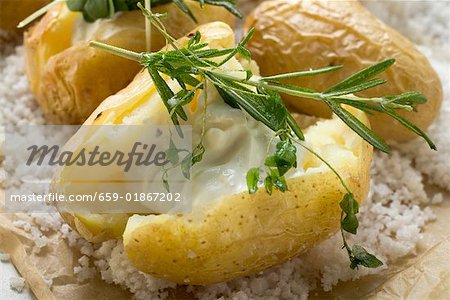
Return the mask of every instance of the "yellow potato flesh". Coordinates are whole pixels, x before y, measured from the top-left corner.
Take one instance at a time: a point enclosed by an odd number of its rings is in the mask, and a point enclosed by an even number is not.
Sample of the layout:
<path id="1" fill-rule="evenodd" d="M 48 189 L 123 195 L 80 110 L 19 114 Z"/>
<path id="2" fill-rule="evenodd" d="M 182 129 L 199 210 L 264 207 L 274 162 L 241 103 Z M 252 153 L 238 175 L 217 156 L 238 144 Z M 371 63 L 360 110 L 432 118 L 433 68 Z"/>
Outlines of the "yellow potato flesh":
<path id="1" fill-rule="evenodd" d="M 96 214 L 76 213 L 72 214 L 66 213 L 61 213 L 64 220 L 83 237 L 87 240 L 95 243 L 120 238 L 124 232 L 126 224 L 130 215 L 128 214 Z"/>
<path id="2" fill-rule="evenodd" d="M 34 26 L 31 30 L 26 32 L 24 38 L 26 69 L 26 73 L 30 83 L 30 87 L 33 94 L 37 95 L 42 86 L 41 81 L 41 76 L 43 76 L 47 61 L 53 56 L 70 47 L 71 43 L 71 34 L 66 34 L 72 32 L 75 21 L 78 17 L 76 13 L 70 12 L 65 5 L 60 5 L 48 11 L 42 20 Z"/>

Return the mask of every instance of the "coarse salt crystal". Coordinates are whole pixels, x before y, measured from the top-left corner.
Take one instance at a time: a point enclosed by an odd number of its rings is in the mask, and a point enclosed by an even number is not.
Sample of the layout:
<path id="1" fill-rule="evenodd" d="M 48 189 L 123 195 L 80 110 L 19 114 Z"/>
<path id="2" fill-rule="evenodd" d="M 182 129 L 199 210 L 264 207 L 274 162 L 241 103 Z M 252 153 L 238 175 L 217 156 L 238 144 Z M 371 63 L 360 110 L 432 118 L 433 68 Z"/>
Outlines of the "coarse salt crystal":
<path id="1" fill-rule="evenodd" d="M 25 289 L 26 283 L 24 278 L 20 277 L 11 277 L 10 280 L 10 287 L 11 289 L 16 291 L 19 293 L 20 293 Z"/>
<path id="2" fill-rule="evenodd" d="M 10 255 L 11 254 L 5 253 L 0 252 L 0 261 L 3 262 L 9 262 L 10 260 Z"/>

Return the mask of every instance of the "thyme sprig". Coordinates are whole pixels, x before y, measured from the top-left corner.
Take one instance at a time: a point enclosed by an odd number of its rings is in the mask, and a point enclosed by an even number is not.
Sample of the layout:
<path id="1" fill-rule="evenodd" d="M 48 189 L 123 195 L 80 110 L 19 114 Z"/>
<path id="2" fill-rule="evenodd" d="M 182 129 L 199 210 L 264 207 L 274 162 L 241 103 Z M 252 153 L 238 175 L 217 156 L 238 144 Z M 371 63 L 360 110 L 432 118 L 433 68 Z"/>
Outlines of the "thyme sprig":
<path id="1" fill-rule="evenodd" d="M 246 59 L 251 59 L 251 53 L 244 47 L 253 34 L 253 29 L 234 48 L 214 49 L 210 48 L 207 43 L 202 42 L 200 32 L 193 33 L 186 45 L 181 46 L 166 31 L 160 20 L 165 15 L 155 14 L 138 4 L 144 14 L 155 28 L 163 35 L 170 47 L 154 53 L 138 53 L 97 42 L 91 42 L 91 46 L 140 62 L 149 73 L 164 104 L 170 114 L 172 122 L 176 125 L 180 124 L 180 119 L 187 122 L 188 116 L 183 108 L 192 101 L 196 91 L 205 90 L 206 82 L 211 83 L 217 90 L 225 103 L 246 112 L 249 116 L 262 123 L 273 131 L 275 137 L 279 139 L 272 155 L 268 154 L 264 164 L 266 176 L 263 182 L 267 193 L 271 194 L 274 188 L 284 193 L 288 188 L 285 177 L 289 170 L 296 168 L 297 164 L 296 144 L 311 152 L 326 164 L 340 180 L 346 192 L 340 203 L 341 211 L 341 232 L 344 247 L 349 255 L 351 269 L 360 266 L 372 268 L 382 265 L 381 261 L 358 245 L 350 246 L 347 241 L 345 232 L 356 234 L 359 223 L 356 216 L 359 210 L 358 202 L 338 172 L 318 154 L 303 143 L 304 136 L 302 131 L 283 103 L 280 94 L 286 94 L 323 102 L 349 127 L 374 147 L 384 152 L 389 152 L 390 148 L 378 135 L 349 112 L 346 105 L 370 113 L 384 113 L 399 121 L 403 126 L 425 139 L 432 150 L 437 148 L 422 130 L 396 112 L 400 109 L 411 111 L 415 110 L 415 106 L 426 102 L 426 98 L 418 92 L 409 92 L 397 95 L 369 98 L 359 97 L 352 94 L 386 83 L 385 80 L 374 78 L 394 64 L 395 59 L 387 59 L 366 68 L 322 91 L 318 91 L 299 86 L 283 83 L 282 79 L 315 75 L 338 70 L 342 66 L 330 67 L 317 70 L 310 70 L 264 77 L 257 76 L 248 70 L 237 70 L 227 73 L 223 66 L 238 54 Z M 250 193 L 255 193 L 261 181 L 261 167 L 249 169 L 246 176 L 247 184 Z M 173 91 L 162 76 L 178 81 L 180 91 Z M 200 161 L 205 149 L 201 147 L 200 155 L 195 159 L 192 155 L 190 165 Z"/>

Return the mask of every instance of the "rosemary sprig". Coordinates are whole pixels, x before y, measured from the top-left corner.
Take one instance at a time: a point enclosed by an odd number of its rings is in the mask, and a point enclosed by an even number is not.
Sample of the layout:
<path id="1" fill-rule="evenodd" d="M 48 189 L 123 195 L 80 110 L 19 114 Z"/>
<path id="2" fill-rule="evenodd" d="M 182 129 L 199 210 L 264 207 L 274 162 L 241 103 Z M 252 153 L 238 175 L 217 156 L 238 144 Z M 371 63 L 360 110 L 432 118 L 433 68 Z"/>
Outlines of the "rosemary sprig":
<path id="1" fill-rule="evenodd" d="M 224 102 L 232 107 L 241 109 L 254 119 L 261 122 L 274 132 L 274 137 L 279 139 L 272 155 L 268 154 L 264 164 L 266 176 L 263 182 L 267 193 L 271 194 L 274 188 L 282 192 L 288 190 L 285 177 L 289 171 L 297 166 L 296 143 L 311 152 L 327 165 L 339 179 L 346 191 L 340 203 L 341 211 L 341 233 L 343 240 L 343 245 L 349 256 L 351 269 L 360 266 L 372 268 L 379 267 L 383 263 L 359 245 L 349 246 L 344 232 L 356 234 L 359 223 L 356 216 L 359 210 L 358 203 L 342 178 L 333 167 L 317 153 L 303 144 L 304 136 L 301 130 L 281 100 L 281 93 L 323 102 L 328 105 L 337 116 L 354 131 L 374 147 L 385 152 L 390 152 L 389 146 L 369 128 L 350 113 L 344 105 L 350 106 L 369 113 L 384 113 L 399 121 L 404 127 L 424 138 L 432 149 L 437 149 L 433 143 L 423 131 L 395 111 L 399 109 L 410 111 L 415 110 L 415 106 L 426 102 L 426 98 L 418 92 L 409 92 L 398 95 L 370 98 L 357 97 L 352 94 L 385 83 L 385 80 L 373 78 L 394 64 L 395 60 L 388 59 L 364 69 L 323 91 L 317 91 L 299 86 L 282 83 L 281 79 L 315 75 L 338 70 L 341 66 L 265 77 L 256 76 L 249 71 L 242 70 L 240 75 L 227 73 L 223 66 L 237 54 L 251 60 L 251 54 L 244 46 L 252 36 L 253 30 L 248 33 L 236 47 L 223 49 L 210 49 L 207 43 L 201 43 L 201 35 L 198 31 L 190 39 L 186 46 L 181 47 L 166 31 L 160 20 L 163 15 L 155 14 L 138 4 L 144 14 L 172 47 L 155 53 L 136 53 L 109 45 L 91 41 L 91 46 L 140 62 L 148 71 L 175 125 L 180 124 L 180 119 L 187 121 L 187 116 L 183 107 L 191 102 L 196 91 L 204 89 L 207 82 L 212 84 L 218 91 Z M 255 193 L 258 189 L 262 168 L 256 167 L 249 170 L 246 177 L 249 193 Z M 174 92 L 162 78 L 162 74 L 179 82 L 180 91 Z M 189 166 L 199 161 L 205 151 L 204 147 L 199 147 L 201 155 L 191 155 Z"/>
<path id="2" fill-rule="evenodd" d="M 183 48 L 153 53 L 134 53 L 127 50 L 91 41 L 91 45 L 121 56 L 138 61 L 148 69 L 166 105 L 170 108 L 168 99 L 174 96 L 160 77 L 159 72 L 177 80 L 183 88 L 185 84 L 196 86 L 198 82 L 193 76 L 200 74 L 212 82 L 226 102 L 233 107 L 240 107 L 257 120 L 263 123 L 275 132 L 290 127 L 296 134 L 299 139 L 303 140 L 300 128 L 293 122 L 289 113 L 279 97 L 283 93 L 324 102 L 354 131 L 376 148 L 384 152 L 389 152 L 390 148 L 379 136 L 353 116 L 343 105 L 344 104 L 370 113 L 374 112 L 385 113 L 398 120 L 403 126 L 424 138 L 432 149 L 436 149 L 435 145 L 423 131 L 397 113 L 396 109 L 414 110 L 416 104 L 422 104 L 426 100 L 424 96 L 417 92 L 410 92 L 398 95 L 375 98 L 363 98 L 348 94 L 344 94 L 351 89 L 355 92 L 364 90 L 385 82 L 380 80 L 370 80 L 367 74 L 373 74 L 373 70 L 385 70 L 395 61 L 391 59 L 383 61 L 354 74 L 361 78 L 349 86 L 345 85 L 342 89 L 334 88 L 324 92 L 318 92 L 308 89 L 283 83 L 268 77 L 253 76 L 249 71 L 242 71 L 244 76 L 239 76 L 226 74 L 220 67 L 230 59 L 225 59 L 218 63 L 212 59 L 237 52 L 237 48 L 244 45 L 240 43 L 236 48 L 220 49 L 205 49 L 207 45 L 203 43 L 195 42 L 193 37 L 189 45 Z M 186 119 L 182 107 L 177 104 L 177 112 L 173 118 L 175 124 L 179 124 L 177 116 Z M 184 105 L 190 103 L 189 99 L 180 102 Z M 296 76 L 292 74 L 283 74 L 283 77 Z M 321 73 L 335 69 L 323 69 Z M 257 89 L 252 91 L 251 86 Z"/>

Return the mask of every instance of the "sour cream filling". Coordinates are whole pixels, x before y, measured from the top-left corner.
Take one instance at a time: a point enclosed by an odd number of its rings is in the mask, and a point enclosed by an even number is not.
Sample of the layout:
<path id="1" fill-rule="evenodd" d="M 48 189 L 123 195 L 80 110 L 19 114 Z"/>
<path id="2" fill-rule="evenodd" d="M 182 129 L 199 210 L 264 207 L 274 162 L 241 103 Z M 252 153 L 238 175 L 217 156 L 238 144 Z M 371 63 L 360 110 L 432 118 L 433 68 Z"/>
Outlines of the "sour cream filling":
<path id="1" fill-rule="evenodd" d="M 106 41 L 119 34 L 128 31 L 132 32 L 139 31 L 144 31 L 143 22 L 136 22 L 131 15 L 124 15 L 122 11 L 114 14 L 111 18 L 98 19 L 93 22 L 88 22 L 84 20 L 81 14 L 74 23 L 72 34 L 72 45 L 82 42 L 92 41 L 90 40 Z"/>
<path id="2" fill-rule="evenodd" d="M 192 101 L 197 104 L 184 106 L 188 120 L 180 125 L 192 125 L 192 149 L 200 142 L 202 133 L 205 99 L 205 94 L 207 99 L 205 133 L 203 140 L 205 152 L 201 161 L 193 166 L 190 171 L 190 179 L 183 187 L 183 194 L 190 194 L 192 201 L 184 201 L 180 203 L 173 203 L 152 201 L 140 203 L 152 213 L 170 213 L 184 211 L 189 211 L 193 208 L 216 201 L 220 201 L 223 197 L 247 191 L 246 174 L 250 168 L 263 167 L 267 154 L 273 154 L 278 138 L 273 139 L 274 133 L 262 123 L 254 119 L 242 110 L 234 108 L 225 103 L 210 81 L 207 85 L 207 93 L 201 91 L 197 98 Z M 155 89 L 147 85 L 151 81 L 143 80 L 142 85 L 142 95 L 136 95 L 122 107 L 115 110 L 110 114 L 110 124 L 133 125 L 170 125 L 172 122 L 165 106 Z M 105 148 L 109 147 L 113 150 L 121 147 L 125 149 L 137 139 L 128 132 L 112 136 L 110 131 L 97 130 L 96 135 L 84 140 L 84 144 L 101 145 Z M 297 145 L 297 154 L 298 168 L 285 174 L 287 178 L 300 176 L 305 173 L 304 168 L 312 166 L 303 162 L 310 158 L 311 154 Z M 136 180 L 135 174 L 127 173 L 119 167 L 109 169 L 107 176 L 116 180 L 122 178 L 125 182 Z M 246 76 L 242 66 L 234 57 L 224 67 L 224 72 L 238 76 Z M 147 182 L 162 182 L 162 178 L 158 168 L 145 171 Z M 102 168 L 93 168 L 90 172 L 90 177 L 107 179 Z M 174 92 L 181 89 L 176 80 L 166 79 L 167 83 Z M 64 177 L 71 178 L 71 173 L 79 171 L 66 168 Z M 268 153 L 267 148 L 272 139 L 271 146 Z M 119 117 L 122 113 L 124 118 Z"/>

